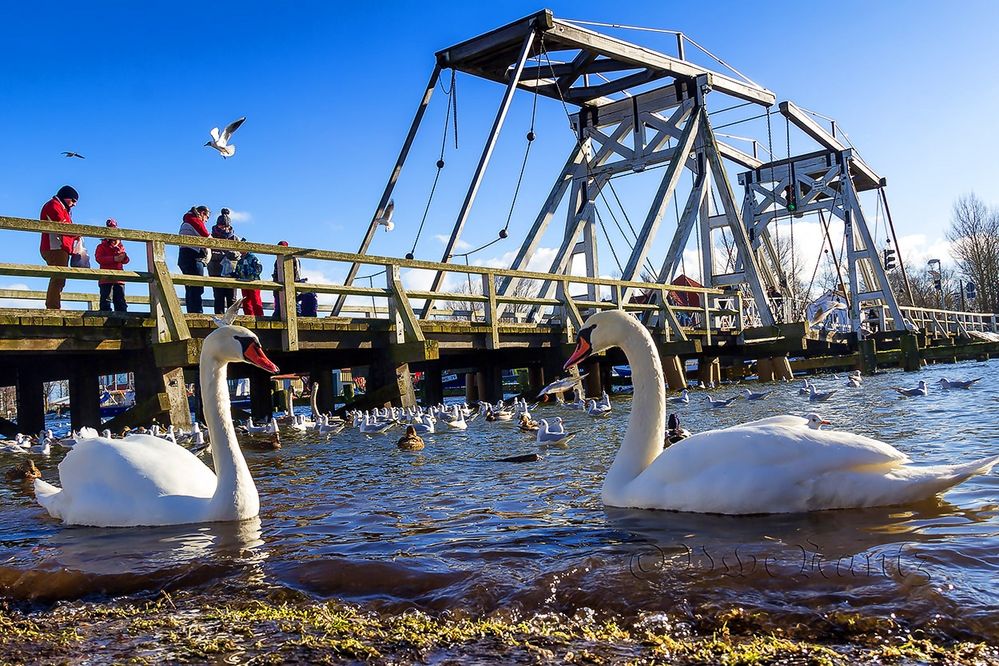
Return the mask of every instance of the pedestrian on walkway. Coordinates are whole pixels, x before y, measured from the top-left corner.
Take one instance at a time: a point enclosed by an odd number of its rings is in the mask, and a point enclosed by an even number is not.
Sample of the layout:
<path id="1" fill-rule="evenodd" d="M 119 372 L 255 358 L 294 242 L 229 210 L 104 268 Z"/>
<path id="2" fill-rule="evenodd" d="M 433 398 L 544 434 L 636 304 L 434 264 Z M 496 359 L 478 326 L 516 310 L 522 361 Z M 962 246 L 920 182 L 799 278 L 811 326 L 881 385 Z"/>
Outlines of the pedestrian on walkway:
<path id="1" fill-rule="evenodd" d="M 231 277 L 236 263 L 240 255 L 234 251 L 211 249 L 211 258 L 207 266 L 209 276 L 220 277 Z M 227 240 L 237 240 L 231 223 L 230 210 L 223 207 L 216 223 L 212 228 L 211 237 Z M 235 289 L 231 288 L 213 287 L 214 313 L 223 315 L 234 302 Z"/>
<path id="2" fill-rule="evenodd" d="M 120 239 L 104 238 L 98 246 L 95 253 L 95 257 L 101 269 L 112 270 L 123 270 L 124 264 L 129 263 L 129 258 Z M 124 281 L 107 278 L 102 278 L 99 282 L 100 298 L 99 307 L 100 311 L 110 311 L 112 300 L 114 312 L 127 312 L 127 305 L 124 293 Z M 106 228 L 118 228 L 118 223 L 113 219 L 107 219 Z"/>
<path id="3" fill-rule="evenodd" d="M 261 280 L 262 266 L 258 258 L 251 252 L 245 252 L 236 264 L 234 275 L 238 280 L 251 281 Z M 245 289 L 241 289 L 243 299 L 242 304 L 245 315 L 252 316 L 263 316 L 263 310 L 260 289 Z"/>
<path id="4" fill-rule="evenodd" d="M 205 276 L 205 266 L 208 256 L 208 248 L 181 246 L 178 259 L 178 266 L 183 274 L 201 276 Z M 210 211 L 207 206 L 192 207 L 184 216 L 178 233 L 185 236 L 210 237 L 206 223 L 210 216 Z M 185 302 L 188 313 L 203 313 L 202 299 L 204 287 L 199 285 L 186 285 L 185 290 Z"/>
<path id="5" fill-rule="evenodd" d="M 281 318 L 280 302 L 281 302 L 281 291 L 273 291 L 274 301 L 274 306 L 272 318 L 277 320 Z M 293 278 L 296 283 L 303 281 L 300 276 L 301 269 L 300 264 L 300 259 L 297 257 L 293 257 Z M 275 282 L 279 281 L 279 265 L 282 258 L 276 257 L 272 274 L 272 278 Z M 288 241 L 282 240 L 277 245 L 286 247 L 289 246 Z"/>
<path id="6" fill-rule="evenodd" d="M 75 241 L 79 237 L 55 233 L 43 232 L 41 236 L 40 253 L 47 265 L 68 267 Z M 71 209 L 78 203 L 79 195 L 73 187 L 65 185 L 42 207 L 40 215 L 40 220 L 72 224 Z M 50 278 L 45 301 L 47 309 L 61 309 L 61 294 L 65 284 L 65 278 Z"/>

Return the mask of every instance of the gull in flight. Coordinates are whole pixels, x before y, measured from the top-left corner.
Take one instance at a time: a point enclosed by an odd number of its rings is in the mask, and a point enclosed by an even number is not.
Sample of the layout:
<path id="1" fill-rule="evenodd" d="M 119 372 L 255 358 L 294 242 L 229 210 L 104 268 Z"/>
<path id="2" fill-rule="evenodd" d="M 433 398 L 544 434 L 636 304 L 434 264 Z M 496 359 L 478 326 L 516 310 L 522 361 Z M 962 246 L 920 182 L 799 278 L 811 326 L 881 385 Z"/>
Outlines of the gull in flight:
<path id="1" fill-rule="evenodd" d="M 547 394 L 557 394 L 573 388 L 581 382 L 589 374 L 587 373 L 574 378 L 572 376 L 554 381 L 542 389 L 537 396 L 539 398 Z"/>
<path id="2" fill-rule="evenodd" d="M 73 158 L 86 159 L 83 155 L 75 152 L 69 151 L 63 151 L 61 154 L 68 158 Z"/>
<path id="3" fill-rule="evenodd" d="M 224 159 L 233 156 L 235 152 L 235 147 L 229 144 L 232 135 L 241 125 L 247 118 L 242 117 L 231 123 L 220 133 L 217 127 L 212 129 L 210 133 L 213 139 L 204 145 L 209 146 L 219 151 Z"/>
<path id="4" fill-rule="evenodd" d="M 377 225 L 384 225 L 386 232 L 394 230 L 394 225 L 392 218 L 394 211 L 394 200 L 390 200 L 381 217 L 376 218 L 374 222 Z"/>

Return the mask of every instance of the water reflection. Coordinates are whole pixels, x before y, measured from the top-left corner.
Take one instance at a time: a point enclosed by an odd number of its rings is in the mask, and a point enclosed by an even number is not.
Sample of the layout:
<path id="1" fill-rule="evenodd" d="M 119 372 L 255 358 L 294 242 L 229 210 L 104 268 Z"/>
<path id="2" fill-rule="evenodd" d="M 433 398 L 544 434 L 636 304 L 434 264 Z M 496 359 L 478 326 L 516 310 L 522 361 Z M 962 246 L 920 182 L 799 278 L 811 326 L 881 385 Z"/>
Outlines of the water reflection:
<path id="1" fill-rule="evenodd" d="M 51 519 L 20 486 L 0 485 L 0 594 L 46 599 L 159 590 L 164 587 L 216 590 L 226 580 L 224 594 L 239 595 L 256 583 L 300 590 L 317 597 L 340 597 L 387 609 L 466 610 L 473 613 L 591 609 L 632 618 L 643 611 L 681 609 L 694 615 L 726 603 L 766 610 L 794 623 L 848 608 L 964 626 L 999 627 L 999 473 L 973 479 L 947 492 L 944 500 L 903 507 L 789 515 L 732 517 L 604 508 L 599 487 L 622 439 L 631 398 L 615 395 L 613 415 L 601 420 L 552 406 L 538 407 L 537 418 L 564 417 L 567 429 L 579 433 L 567 449 L 542 450 L 512 423 L 471 422 L 468 430 L 425 436 L 426 448 L 417 455 L 397 451 L 398 430 L 380 438 L 346 431 L 328 442 L 307 434 L 287 433 L 282 450 L 246 449 L 246 457 L 261 496 L 261 518 L 250 523 L 114 530 L 66 528 Z M 992 406 L 999 395 L 999 360 L 984 367 L 930 367 L 916 375 L 888 373 L 868 378 L 859 392 L 845 389 L 845 375 L 818 377 L 819 388 L 841 390 L 818 410 L 838 428 L 886 440 L 921 463 L 957 463 L 988 455 L 999 445 Z M 767 402 L 738 401 L 725 410 L 705 410 L 703 396 L 695 393 L 690 405 L 674 406 L 686 428 L 696 431 L 725 426 L 776 413 L 805 414 L 814 407 L 796 395 L 796 386 L 777 386 Z M 901 399 L 889 387 L 925 379 L 968 377 L 971 372 L 989 377 L 974 391 L 936 391 L 920 401 Z M 62 451 L 36 461 L 46 479 L 55 482 Z M 522 464 L 495 463 L 498 457 L 540 452 L 540 460 Z M 714 390 L 718 398 L 734 394 L 736 386 Z M 20 460 L 0 454 L 0 469 Z"/>
<path id="2" fill-rule="evenodd" d="M 39 600 L 71 598 L 99 591 L 117 594 L 146 589 L 155 589 L 183 577 L 201 582 L 230 573 L 237 567 L 260 564 L 268 556 L 262 538 L 259 517 L 241 522 L 134 528 L 103 528 L 75 527 L 56 530 L 46 541 L 32 550 L 30 563 L 13 558 L 0 565 L 0 592 L 14 597 Z"/>

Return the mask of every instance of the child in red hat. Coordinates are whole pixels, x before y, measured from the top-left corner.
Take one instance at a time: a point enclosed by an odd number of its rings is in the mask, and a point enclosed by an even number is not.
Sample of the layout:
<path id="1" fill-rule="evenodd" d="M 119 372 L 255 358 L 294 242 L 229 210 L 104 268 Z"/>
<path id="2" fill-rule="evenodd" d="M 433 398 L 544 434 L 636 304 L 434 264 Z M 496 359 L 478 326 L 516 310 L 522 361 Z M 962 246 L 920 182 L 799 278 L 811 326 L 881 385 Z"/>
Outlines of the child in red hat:
<path id="1" fill-rule="evenodd" d="M 101 269 L 112 270 L 123 270 L 123 266 L 129 262 L 129 258 L 120 239 L 105 238 L 97 247 L 95 257 Z M 117 312 L 127 312 L 127 305 L 124 293 L 124 282 L 108 278 L 104 278 L 99 281 L 100 296 L 99 309 L 103 311 L 108 311 L 112 310 L 110 299 L 113 303 L 113 309 Z M 106 228 L 118 228 L 116 220 L 109 218 L 106 222 Z"/>

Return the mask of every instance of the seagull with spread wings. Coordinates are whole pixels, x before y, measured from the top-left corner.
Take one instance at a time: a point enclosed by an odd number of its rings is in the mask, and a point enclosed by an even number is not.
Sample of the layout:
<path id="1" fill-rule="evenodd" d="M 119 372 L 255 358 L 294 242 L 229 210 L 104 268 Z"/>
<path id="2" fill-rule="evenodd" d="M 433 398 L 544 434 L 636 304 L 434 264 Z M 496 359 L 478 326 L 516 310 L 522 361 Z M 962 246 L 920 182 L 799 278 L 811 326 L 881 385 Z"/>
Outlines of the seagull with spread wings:
<path id="1" fill-rule="evenodd" d="M 74 158 L 85 159 L 85 156 L 76 152 L 70 151 L 63 151 L 61 154 L 68 158 Z"/>
<path id="2" fill-rule="evenodd" d="M 244 116 L 226 126 L 224 130 L 220 133 L 219 128 L 213 128 L 210 133 L 212 140 L 204 145 L 217 149 L 224 159 L 234 156 L 235 150 L 235 146 L 228 144 L 233 134 L 243 123 L 246 119 Z"/>

